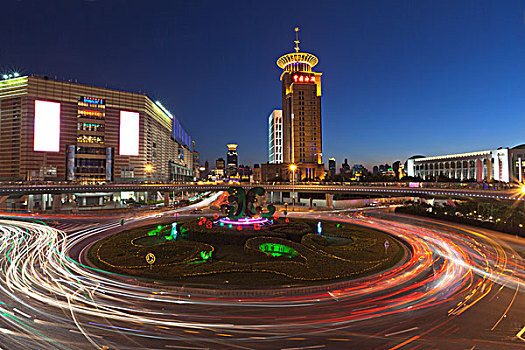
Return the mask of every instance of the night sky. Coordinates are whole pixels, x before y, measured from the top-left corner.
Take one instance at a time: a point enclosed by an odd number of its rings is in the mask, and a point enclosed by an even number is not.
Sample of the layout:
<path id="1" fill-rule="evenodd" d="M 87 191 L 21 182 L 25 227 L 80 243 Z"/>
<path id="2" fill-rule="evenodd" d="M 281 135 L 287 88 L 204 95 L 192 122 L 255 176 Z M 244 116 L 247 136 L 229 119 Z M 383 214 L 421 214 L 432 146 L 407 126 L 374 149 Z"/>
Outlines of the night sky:
<path id="1" fill-rule="evenodd" d="M 203 163 L 226 155 L 226 143 L 239 143 L 239 162 L 250 165 L 267 161 L 267 122 L 270 112 L 281 105 L 280 69 L 274 63 L 281 55 L 292 51 L 295 25 L 300 27 L 301 50 L 313 53 L 320 59 L 316 71 L 323 72 L 323 154 L 326 167 L 329 157 L 336 157 L 338 166 L 347 157 L 351 164 L 362 163 L 369 167 L 374 164 L 404 160 L 413 154 L 434 155 L 490 149 L 525 143 L 525 50 L 524 1 L 288 1 L 25 1 L 3 0 L 2 5 L 2 27 L 0 31 L 0 72 L 18 70 L 24 74 L 44 74 L 61 79 L 137 92 L 141 91 L 160 101 L 176 115 L 196 142 Z"/>

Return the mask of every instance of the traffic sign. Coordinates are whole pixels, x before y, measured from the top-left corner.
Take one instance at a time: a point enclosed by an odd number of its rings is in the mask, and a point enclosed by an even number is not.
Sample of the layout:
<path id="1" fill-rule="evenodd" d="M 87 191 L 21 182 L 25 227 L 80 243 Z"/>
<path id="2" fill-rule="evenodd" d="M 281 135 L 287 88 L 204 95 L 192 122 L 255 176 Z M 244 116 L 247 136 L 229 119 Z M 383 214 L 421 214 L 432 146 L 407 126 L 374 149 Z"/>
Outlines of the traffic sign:
<path id="1" fill-rule="evenodd" d="M 390 245 L 388 240 L 385 240 L 384 245 L 385 249 L 385 253 L 386 255 L 389 245 Z"/>
<path id="2" fill-rule="evenodd" d="M 148 253 L 146 256 L 146 262 L 151 265 L 155 263 L 156 258 L 154 254 L 152 253 Z"/>

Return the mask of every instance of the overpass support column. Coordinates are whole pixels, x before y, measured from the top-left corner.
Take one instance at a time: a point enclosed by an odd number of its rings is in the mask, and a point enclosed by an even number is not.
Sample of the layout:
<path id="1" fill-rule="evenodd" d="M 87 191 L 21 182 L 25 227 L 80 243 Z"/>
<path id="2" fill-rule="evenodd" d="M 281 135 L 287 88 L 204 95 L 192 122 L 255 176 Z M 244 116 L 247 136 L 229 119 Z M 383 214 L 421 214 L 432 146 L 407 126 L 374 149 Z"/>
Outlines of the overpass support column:
<path id="1" fill-rule="evenodd" d="M 0 209 L 2 210 L 6 210 L 7 208 L 7 200 L 9 196 L 1 196 L 0 199 Z"/>
<path id="2" fill-rule="evenodd" d="M 282 203 L 282 192 L 276 192 L 272 191 L 268 193 L 269 197 L 268 201 L 271 203 Z"/>
<path id="3" fill-rule="evenodd" d="M 299 199 L 298 192 L 290 192 L 290 198 L 292 203 L 295 203 L 295 205 L 299 205 L 300 201 Z M 282 193 L 281 196 L 282 198 Z"/>
<path id="4" fill-rule="evenodd" d="M 333 209 L 334 207 L 333 198 L 333 194 L 326 193 L 325 196 L 326 203 L 326 207 L 329 208 Z"/>
<path id="5" fill-rule="evenodd" d="M 34 196 L 33 194 L 29 194 L 27 197 L 27 210 L 32 211 L 33 211 L 34 207 Z"/>
<path id="6" fill-rule="evenodd" d="M 164 195 L 164 206 L 169 206 L 170 202 L 170 197 L 169 192 L 165 192 Z"/>
<path id="7" fill-rule="evenodd" d="M 55 210 L 59 210 L 61 207 L 62 202 L 61 201 L 61 195 L 59 194 L 53 194 L 52 201 L 52 209 Z"/>
<path id="8" fill-rule="evenodd" d="M 523 182 L 522 173 L 522 159 L 520 156 L 518 159 L 519 164 L 518 165 L 518 179 L 520 183 Z"/>

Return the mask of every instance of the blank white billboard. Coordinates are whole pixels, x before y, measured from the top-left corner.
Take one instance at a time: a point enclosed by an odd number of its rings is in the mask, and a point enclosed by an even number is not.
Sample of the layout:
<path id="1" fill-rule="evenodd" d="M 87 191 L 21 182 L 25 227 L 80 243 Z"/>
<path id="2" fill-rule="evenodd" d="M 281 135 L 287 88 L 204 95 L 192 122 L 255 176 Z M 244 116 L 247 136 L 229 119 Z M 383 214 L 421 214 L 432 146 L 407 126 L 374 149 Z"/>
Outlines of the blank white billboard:
<path id="1" fill-rule="evenodd" d="M 59 152 L 60 146 L 60 103 L 40 100 L 35 100 L 34 134 L 34 151 L 55 152 Z"/>
<path id="2" fill-rule="evenodd" d="M 119 155 L 138 156 L 139 154 L 139 112 L 120 111 L 120 124 L 119 147 Z"/>

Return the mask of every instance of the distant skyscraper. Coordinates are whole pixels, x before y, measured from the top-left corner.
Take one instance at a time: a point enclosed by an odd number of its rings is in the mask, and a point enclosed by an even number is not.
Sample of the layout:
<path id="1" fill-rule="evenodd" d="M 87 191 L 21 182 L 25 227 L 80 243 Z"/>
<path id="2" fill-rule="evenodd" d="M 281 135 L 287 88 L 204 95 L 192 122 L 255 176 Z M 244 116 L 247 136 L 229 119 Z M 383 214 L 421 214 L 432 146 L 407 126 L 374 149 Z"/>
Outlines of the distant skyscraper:
<path id="1" fill-rule="evenodd" d="M 227 147 L 228 147 L 227 158 L 227 176 L 233 176 L 237 175 L 238 169 L 238 156 L 237 149 L 238 145 L 236 144 L 228 144 Z"/>
<path id="2" fill-rule="evenodd" d="M 283 161 L 282 124 L 282 110 L 274 110 L 270 115 L 268 120 L 269 126 L 269 163 L 282 163 Z"/>
<path id="3" fill-rule="evenodd" d="M 336 173 L 336 162 L 335 158 L 330 158 L 329 161 L 329 172 L 331 177 L 334 177 Z"/>
<path id="4" fill-rule="evenodd" d="M 350 171 L 350 166 L 346 157 L 344 163 L 343 162 L 340 170 L 341 174 L 348 174 Z"/>
<path id="5" fill-rule="evenodd" d="M 389 164 L 385 164 L 383 165 L 379 165 L 379 173 L 383 175 L 386 175 L 388 172 L 390 168 L 390 165 Z"/>
<path id="6" fill-rule="evenodd" d="M 397 179 L 401 178 L 399 176 L 400 172 L 399 171 L 400 165 L 400 161 L 397 161 L 392 164 L 392 170 L 394 171 L 396 179 Z"/>
<path id="7" fill-rule="evenodd" d="M 224 176 L 225 174 L 225 160 L 222 158 L 218 158 L 216 161 L 215 175 L 218 176 Z"/>
<path id="8" fill-rule="evenodd" d="M 352 177 L 354 177 L 358 179 L 362 177 L 363 175 L 364 174 L 368 172 L 368 171 L 363 165 L 359 164 L 355 164 L 352 168 L 351 174 L 352 172 Z"/>

